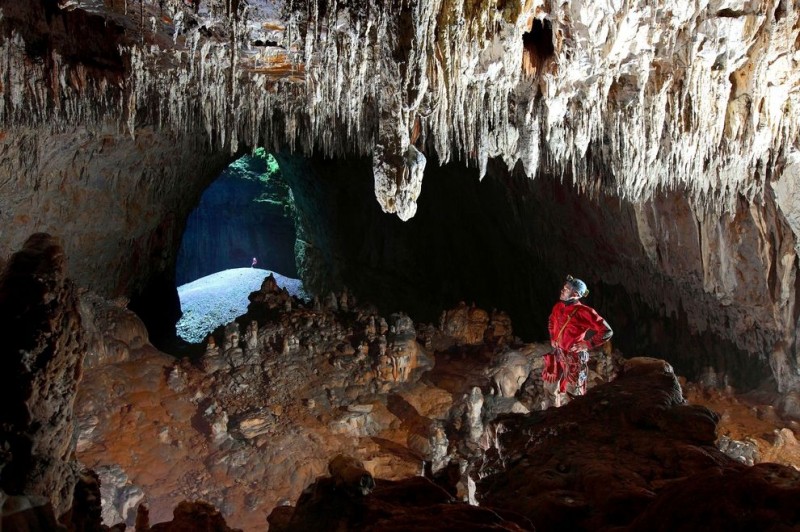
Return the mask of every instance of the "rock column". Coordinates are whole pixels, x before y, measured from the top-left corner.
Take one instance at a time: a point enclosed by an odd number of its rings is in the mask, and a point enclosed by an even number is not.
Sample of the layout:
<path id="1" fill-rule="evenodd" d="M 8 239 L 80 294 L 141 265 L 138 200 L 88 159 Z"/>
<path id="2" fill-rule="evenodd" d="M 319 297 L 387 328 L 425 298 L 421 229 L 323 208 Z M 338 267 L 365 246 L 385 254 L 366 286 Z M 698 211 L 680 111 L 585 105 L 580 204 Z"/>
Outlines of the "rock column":
<path id="1" fill-rule="evenodd" d="M 23 494 L 49 497 L 57 515 L 61 515 L 69 509 L 80 466 L 71 458 L 75 447 L 73 405 L 82 371 L 85 349 L 75 287 L 65 276 L 65 257 L 59 242 L 48 234 L 38 233 L 28 238 L 21 251 L 13 254 L 0 278 L 0 321 L 5 332 L 0 359 L 0 385 L 6 398 L 0 413 L 0 488 L 10 495 Z"/>

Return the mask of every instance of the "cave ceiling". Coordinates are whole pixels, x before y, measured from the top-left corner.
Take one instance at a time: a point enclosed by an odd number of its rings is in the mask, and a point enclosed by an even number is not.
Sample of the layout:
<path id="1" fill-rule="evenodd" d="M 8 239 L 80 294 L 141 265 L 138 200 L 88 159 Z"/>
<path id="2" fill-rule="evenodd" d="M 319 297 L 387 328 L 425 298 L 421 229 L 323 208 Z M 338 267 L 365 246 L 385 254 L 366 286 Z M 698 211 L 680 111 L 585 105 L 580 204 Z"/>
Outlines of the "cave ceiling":
<path id="1" fill-rule="evenodd" d="M 426 160 L 464 160 L 484 174 L 489 158 L 500 158 L 510 169 L 520 163 L 529 177 L 545 172 L 570 176 L 587 189 L 603 187 L 635 202 L 648 198 L 658 189 L 685 190 L 697 205 L 733 211 L 738 195 L 758 202 L 772 186 L 797 229 L 794 184 L 798 168 L 800 77 L 798 42 L 800 7 L 791 0 L 746 1 L 726 0 L 684 4 L 644 1 L 553 2 L 538 0 L 449 0 L 382 2 L 319 0 L 200 0 L 56 0 L 43 2 L 41 8 L 19 8 L 3 1 L 5 33 L 2 56 L 4 77 L 0 119 L 7 124 L 45 122 L 55 125 L 112 118 L 132 134 L 142 121 L 177 131 L 207 130 L 212 146 L 235 152 L 241 147 L 280 146 L 307 153 L 317 150 L 331 156 L 353 153 L 372 156 L 376 196 L 383 209 L 406 219 L 414 215 Z M 41 26 L 43 16 L 53 28 L 59 16 L 67 30 L 93 31 L 94 44 L 52 36 L 49 48 L 24 24 Z"/>

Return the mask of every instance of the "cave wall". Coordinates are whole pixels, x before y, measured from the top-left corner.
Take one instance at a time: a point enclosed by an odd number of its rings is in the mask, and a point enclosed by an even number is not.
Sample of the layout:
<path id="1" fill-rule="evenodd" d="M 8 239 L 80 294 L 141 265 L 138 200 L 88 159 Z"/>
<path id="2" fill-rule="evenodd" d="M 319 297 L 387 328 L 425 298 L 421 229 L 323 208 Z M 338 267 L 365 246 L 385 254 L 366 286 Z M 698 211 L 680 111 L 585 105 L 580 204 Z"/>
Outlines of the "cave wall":
<path id="1" fill-rule="evenodd" d="M 0 256 L 9 256 L 34 232 L 45 232 L 60 238 L 67 256 L 67 274 L 77 285 L 107 297 L 128 296 L 132 304 L 148 318 L 148 326 L 156 340 L 169 334 L 180 314 L 174 280 L 175 262 L 188 211 L 196 204 L 203 189 L 230 162 L 230 155 L 208 151 L 205 136 L 179 136 L 140 127 L 134 139 L 111 126 L 94 128 L 77 128 L 60 133 L 41 128 L 21 129 L 6 133 L 0 140 L 0 158 L 3 162 L 0 177 Z"/>
<path id="2" fill-rule="evenodd" d="M 646 349 L 647 354 L 662 356 L 674 362 L 680 371 L 696 378 L 713 367 L 715 383 L 754 386 L 771 371 L 776 382 L 783 390 L 798 386 L 798 365 L 795 344 L 797 269 L 796 240 L 770 194 L 761 205 L 740 201 L 734 214 L 721 216 L 696 205 L 680 192 L 662 193 L 641 204 L 601 195 L 594 200 L 552 185 L 535 186 L 540 210 L 536 216 L 544 239 L 547 261 L 582 273 L 590 283 L 600 287 L 597 295 L 625 327 L 628 336 L 617 339 L 620 346 Z"/>
<path id="3" fill-rule="evenodd" d="M 571 184 L 547 176 L 532 181 L 520 173 L 508 173 L 501 164 L 490 164 L 485 178 L 479 182 L 477 171 L 460 165 L 428 166 L 416 216 L 405 223 L 386 215 L 371 200 L 371 176 L 369 160 L 333 160 L 284 157 L 281 164 L 298 199 L 300 222 L 308 251 L 300 254 L 301 274 L 316 291 L 339 289 L 344 285 L 389 311 L 403 309 L 424 320 L 435 321 L 439 311 L 461 300 L 510 312 L 516 333 L 527 339 L 544 339 L 547 316 L 567 272 L 586 279 L 592 291 L 587 301 L 608 317 L 616 331 L 615 344 L 628 354 L 661 356 L 673 362 L 682 374 L 716 384 L 750 388 L 772 378 L 783 390 L 798 386 L 795 343 L 797 258 L 793 233 L 770 197 L 761 206 L 741 202 L 735 215 L 714 215 L 697 208 L 681 193 L 664 193 L 641 205 L 613 197 L 583 193 Z"/>

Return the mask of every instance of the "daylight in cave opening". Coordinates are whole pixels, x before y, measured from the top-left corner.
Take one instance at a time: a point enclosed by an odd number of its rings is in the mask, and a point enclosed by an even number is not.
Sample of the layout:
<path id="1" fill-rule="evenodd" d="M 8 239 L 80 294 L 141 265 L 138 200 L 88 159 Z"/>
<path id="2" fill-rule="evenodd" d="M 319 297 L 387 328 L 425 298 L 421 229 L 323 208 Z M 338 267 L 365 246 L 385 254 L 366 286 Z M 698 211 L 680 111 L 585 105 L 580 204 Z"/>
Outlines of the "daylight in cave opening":
<path id="1" fill-rule="evenodd" d="M 292 192 L 281 175 L 280 167 L 272 154 L 259 147 L 252 154 L 242 156 L 230 164 L 205 190 L 199 203 L 189 216 L 177 258 L 176 281 L 177 285 L 186 284 L 206 275 L 227 269 L 252 266 L 252 259 L 257 258 L 257 265 L 288 277 L 297 277 L 294 253 L 295 230 L 293 217 L 294 203 Z"/>
<path id="2" fill-rule="evenodd" d="M 200 343 L 215 329 L 246 313 L 249 293 L 259 289 L 264 278 L 270 274 L 275 276 L 279 285 L 299 297 L 305 296 L 295 263 L 295 208 L 293 195 L 274 156 L 261 147 L 233 161 L 204 192 L 198 205 L 189 216 L 177 258 L 175 275 L 182 315 L 176 326 L 179 338 L 191 343 Z"/>

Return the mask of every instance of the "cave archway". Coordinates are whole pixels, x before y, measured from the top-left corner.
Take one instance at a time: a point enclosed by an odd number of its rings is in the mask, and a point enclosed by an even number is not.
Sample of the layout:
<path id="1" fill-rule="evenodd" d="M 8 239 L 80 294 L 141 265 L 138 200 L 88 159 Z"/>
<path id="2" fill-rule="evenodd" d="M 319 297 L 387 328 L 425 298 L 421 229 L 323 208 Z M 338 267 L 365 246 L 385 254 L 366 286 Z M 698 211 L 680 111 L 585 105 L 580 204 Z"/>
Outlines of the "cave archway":
<path id="1" fill-rule="evenodd" d="M 273 156 L 262 148 L 235 160 L 205 189 L 198 205 L 188 217 L 177 258 L 176 271 L 176 284 L 181 285 L 221 270 L 252 266 L 252 258 L 257 258 L 257 267 L 277 272 L 288 277 L 297 277 L 294 254 L 295 232 L 293 195 L 283 178 L 279 167 Z"/>
<path id="2" fill-rule="evenodd" d="M 276 277 L 280 286 L 288 289 L 292 295 L 305 296 L 302 285 L 296 278 L 295 253 L 296 236 L 294 198 L 274 157 L 261 147 L 235 160 L 205 190 L 197 206 L 188 217 L 176 263 L 176 282 L 181 311 L 176 327 L 177 336 L 184 342 L 199 344 L 217 327 L 226 325 L 247 311 L 249 293 L 258 290 L 268 273 Z M 189 349 L 178 341 L 177 350 Z"/>

